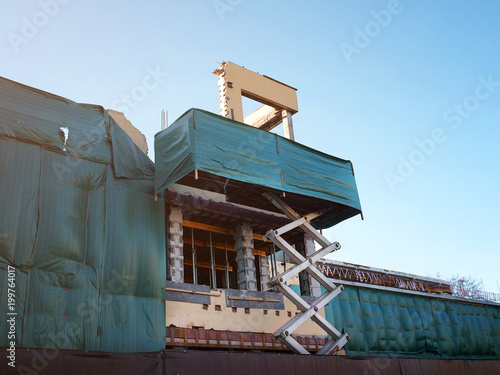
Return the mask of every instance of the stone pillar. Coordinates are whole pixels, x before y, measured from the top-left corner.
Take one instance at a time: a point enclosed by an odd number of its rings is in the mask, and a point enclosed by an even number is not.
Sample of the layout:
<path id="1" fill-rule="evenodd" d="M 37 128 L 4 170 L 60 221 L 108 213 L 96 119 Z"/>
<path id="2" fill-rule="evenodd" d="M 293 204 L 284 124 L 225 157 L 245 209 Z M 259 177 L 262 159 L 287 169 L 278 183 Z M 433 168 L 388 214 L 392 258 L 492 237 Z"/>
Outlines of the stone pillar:
<path id="1" fill-rule="evenodd" d="M 168 221 L 168 232 L 167 255 L 167 268 L 168 266 L 167 278 L 172 281 L 179 283 L 184 282 L 184 268 L 183 245 L 183 229 L 182 225 L 183 217 L 181 208 L 177 206 L 170 206 Z"/>
<path id="2" fill-rule="evenodd" d="M 318 297 L 322 294 L 321 291 L 321 286 L 319 282 L 315 279 L 308 275 L 307 274 L 309 281 L 310 295 L 314 297 Z M 312 254 L 316 251 L 315 244 L 314 240 L 309 235 L 305 234 L 304 237 L 305 251 L 306 257 Z"/>
<path id="3" fill-rule="evenodd" d="M 299 280 L 301 295 L 306 296 L 311 296 L 309 277 L 306 271 L 303 271 L 299 273 Z M 303 238 L 302 240 L 301 240 L 294 244 L 295 249 L 302 255 L 306 258 L 305 242 Z"/>
<path id="4" fill-rule="evenodd" d="M 253 232 L 249 222 L 244 222 L 236 226 L 234 236 L 235 240 L 236 258 L 238 271 L 237 276 L 239 289 L 244 290 L 257 291 L 256 268 L 255 261 L 255 257 L 253 253 L 254 248 L 253 241 Z"/>
<path id="5" fill-rule="evenodd" d="M 261 291 L 265 291 L 269 290 L 267 284 L 270 280 L 269 256 L 258 256 L 259 260 L 260 271 L 260 275 Z"/>
<path id="6" fill-rule="evenodd" d="M 321 294 L 321 287 L 318 281 L 313 278 L 303 270 L 299 275 L 300 286 L 302 295 L 308 296 L 319 297 Z M 296 248 L 302 255 L 306 257 L 310 255 L 316 251 L 314 241 L 309 235 L 305 234 L 302 241 L 301 241 L 296 244 Z"/>

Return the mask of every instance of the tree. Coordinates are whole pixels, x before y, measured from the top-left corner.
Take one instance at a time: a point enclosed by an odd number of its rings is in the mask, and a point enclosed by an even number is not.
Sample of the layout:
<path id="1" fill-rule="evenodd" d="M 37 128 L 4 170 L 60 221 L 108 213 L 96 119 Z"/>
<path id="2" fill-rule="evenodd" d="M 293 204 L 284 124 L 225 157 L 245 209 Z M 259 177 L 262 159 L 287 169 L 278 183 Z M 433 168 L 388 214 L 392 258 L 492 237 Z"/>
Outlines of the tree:
<path id="1" fill-rule="evenodd" d="M 475 300 L 485 300 L 484 295 L 484 290 L 482 284 L 479 280 L 472 279 L 472 277 L 468 277 L 456 275 L 452 277 L 450 281 L 452 293 L 455 296 Z"/>

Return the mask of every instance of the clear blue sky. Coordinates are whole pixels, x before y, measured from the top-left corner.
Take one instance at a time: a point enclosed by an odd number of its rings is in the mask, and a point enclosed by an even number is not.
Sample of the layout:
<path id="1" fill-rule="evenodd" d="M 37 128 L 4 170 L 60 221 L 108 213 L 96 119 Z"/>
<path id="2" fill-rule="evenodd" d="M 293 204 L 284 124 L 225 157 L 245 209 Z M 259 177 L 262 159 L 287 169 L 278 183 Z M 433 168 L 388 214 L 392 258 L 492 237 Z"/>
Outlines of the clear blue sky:
<path id="1" fill-rule="evenodd" d="M 294 118 L 296 140 L 314 148 L 353 161 L 365 220 L 355 217 L 326 232 L 329 238 L 343 244 L 335 259 L 424 275 L 449 277 L 457 273 L 483 279 L 486 290 L 498 292 L 500 253 L 499 239 L 500 131 L 500 3 L 491 1 L 300 1 L 200 0 L 139 2 L 135 1 L 29 0 L 2 3 L 0 15 L 0 75 L 77 101 L 125 110 L 133 124 L 146 134 L 151 151 L 154 135 L 160 128 L 160 109 L 168 109 L 170 123 L 192 106 L 219 113 L 217 77 L 211 73 L 221 61 L 232 61 L 298 88 L 299 112 Z M 124 95 L 132 95 L 132 102 L 124 103 Z"/>

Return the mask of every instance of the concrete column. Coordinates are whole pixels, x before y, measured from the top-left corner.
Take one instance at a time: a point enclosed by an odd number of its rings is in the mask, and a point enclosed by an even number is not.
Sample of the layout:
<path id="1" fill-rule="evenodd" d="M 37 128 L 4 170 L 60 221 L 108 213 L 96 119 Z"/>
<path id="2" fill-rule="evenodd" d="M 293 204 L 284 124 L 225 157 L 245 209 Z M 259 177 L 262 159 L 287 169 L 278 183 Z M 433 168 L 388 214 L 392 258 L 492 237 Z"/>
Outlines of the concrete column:
<path id="1" fill-rule="evenodd" d="M 259 260 L 260 271 L 261 279 L 260 281 L 261 285 L 261 291 L 265 291 L 269 290 L 267 284 L 270 280 L 269 256 L 258 256 Z"/>
<path id="2" fill-rule="evenodd" d="M 257 291 L 256 268 L 255 261 L 255 257 L 253 253 L 254 248 L 253 241 L 253 232 L 249 222 L 244 222 L 236 226 L 234 236 L 235 240 L 236 258 L 238 269 L 238 285 L 239 289 L 244 290 Z"/>
<path id="3" fill-rule="evenodd" d="M 309 276 L 308 276 L 307 272 L 303 271 L 298 274 L 300 287 L 301 295 L 305 296 L 309 296 L 311 295 L 310 286 Z M 302 255 L 306 258 L 305 242 L 303 239 L 302 240 L 294 244 L 295 249 Z"/>
<path id="4" fill-rule="evenodd" d="M 314 297 L 319 297 L 321 294 L 321 286 L 319 282 L 315 279 L 308 275 L 307 274 L 309 281 L 310 295 Z M 306 257 L 310 255 L 316 251 L 315 244 L 314 240 L 309 235 L 305 234 L 304 236 L 304 240 L 305 250 Z"/>
<path id="5" fill-rule="evenodd" d="M 313 278 L 303 270 L 299 275 L 300 286 L 302 295 L 308 296 L 319 297 L 321 294 L 321 287 L 318 281 Z M 303 240 L 297 243 L 296 248 L 300 253 L 306 257 L 310 255 L 316 251 L 315 246 L 314 240 L 308 235 L 304 235 Z"/>
<path id="6" fill-rule="evenodd" d="M 168 224 L 167 262 L 168 271 L 167 274 L 167 278 L 172 281 L 179 283 L 184 282 L 184 268 L 183 245 L 183 229 L 182 225 L 183 217 L 181 208 L 177 206 L 171 206 L 169 211 Z"/>

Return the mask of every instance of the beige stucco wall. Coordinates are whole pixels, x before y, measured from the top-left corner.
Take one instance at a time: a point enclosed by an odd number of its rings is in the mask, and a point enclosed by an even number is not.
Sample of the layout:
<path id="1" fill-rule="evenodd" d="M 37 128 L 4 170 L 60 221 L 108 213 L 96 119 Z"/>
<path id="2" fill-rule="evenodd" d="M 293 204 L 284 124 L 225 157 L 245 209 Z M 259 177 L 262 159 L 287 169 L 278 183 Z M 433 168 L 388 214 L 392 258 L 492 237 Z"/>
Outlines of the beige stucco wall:
<path id="1" fill-rule="evenodd" d="M 296 89 L 254 72 L 228 61 L 225 67 L 226 81 L 232 83 L 233 87 L 227 87 L 227 94 L 231 99 L 228 104 L 229 108 L 234 110 L 235 120 L 243 122 L 244 120 L 241 96 L 244 92 L 244 96 L 252 97 L 256 100 L 274 107 L 288 110 L 293 114 L 298 112 L 298 107 Z"/>
<path id="2" fill-rule="evenodd" d="M 288 310 L 292 312 L 292 317 L 298 312 L 297 307 L 285 298 L 285 310 L 267 310 L 267 315 L 264 315 L 264 309 L 250 309 L 250 314 L 245 314 L 245 308 L 238 308 L 236 312 L 232 312 L 232 307 L 226 307 L 225 290 L 215 291 L 211 293 L 219 295 L 218 297 L 212 296 L 208 310 L 203 310 L 203 305 L 191 303 L 168 301 L 166 303 L 166 326 L 186 327 L 184 328 L 201 327 L 206 329 L 225 330 L 247 332 L 259 332 L 273 333 L 291 319 L 287 314 Z M 293 333 L 295 334 L 310 335 L 327 335 L 320 327 L 310 320 Z M 215 311 L 215 305 L 221 305 L 221 311 Z M 319 312 L 324 317 L 324 308 Z M 280 315 L 276 317 L 276 311 L 280 311 Z"/>
<path id="3" fill-rule="evenodd" d="M 114 110 L 108 109 L 107 111 L 109 114 L 115 121 L 132 139 L 135 144 L 147 155 L 148 153 L 148 147 L 145 136 L 135 127 L 131 123 L 125 116 L 122 112 L 119 112 Z"/>

